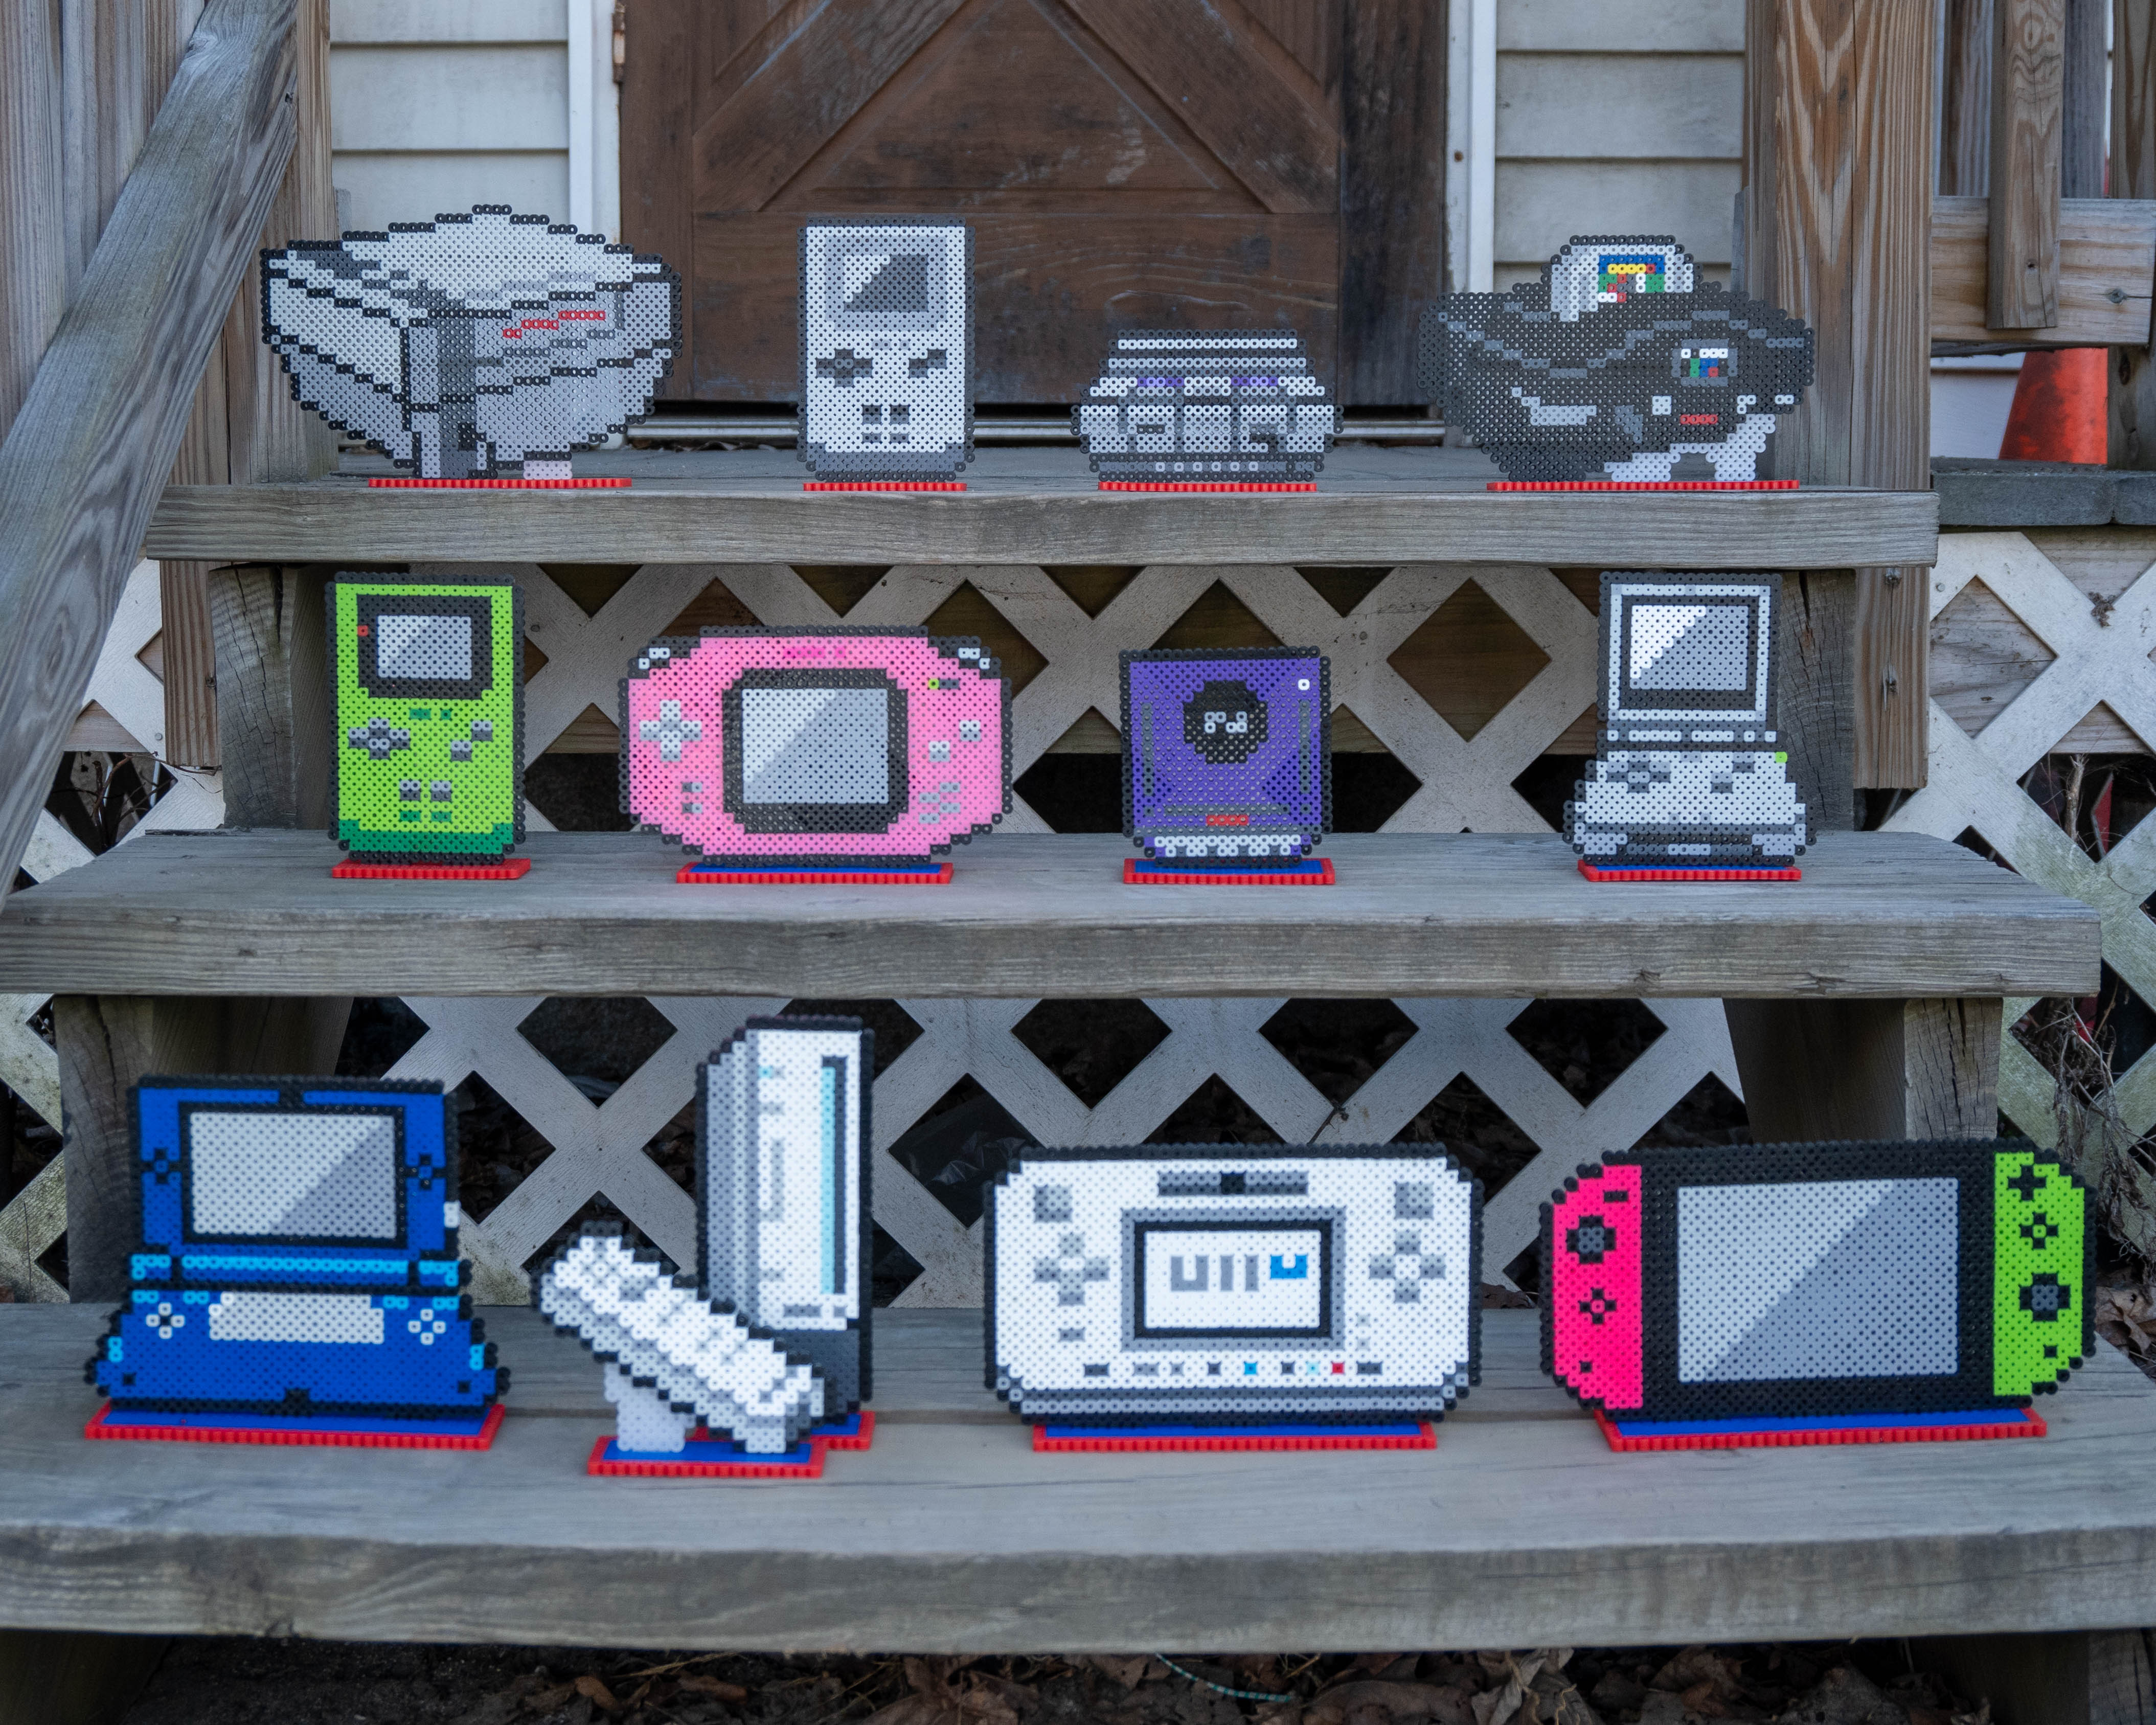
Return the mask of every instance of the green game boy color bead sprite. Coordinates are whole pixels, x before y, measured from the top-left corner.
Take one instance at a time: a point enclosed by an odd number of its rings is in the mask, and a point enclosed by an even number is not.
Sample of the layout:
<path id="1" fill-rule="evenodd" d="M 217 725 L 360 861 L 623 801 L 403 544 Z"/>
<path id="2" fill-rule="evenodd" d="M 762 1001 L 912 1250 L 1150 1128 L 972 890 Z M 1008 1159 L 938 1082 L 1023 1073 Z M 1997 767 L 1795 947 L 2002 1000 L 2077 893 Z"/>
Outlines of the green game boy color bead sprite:
<path id="1" fill-rule="evenodd" d="M 474 865 L 499 859 L 524 838 L 521 664 L 523 629 L 521 595 L 513 583 L 436 578 L 423 579 L 340 572 L 331 584 L 327 622 L 329 655 L 336 680 L 331 834 L 356 861 L 398 865 Z"/>
<path id="2" fill-rule="evenodd" d="M 2079 1180 L 2047 1156 L 2033 1150 L 2001 1150 L 1994 1157 L 1994 1390 L 1999 1395 L 2019 1397 L 2051 1389 L 2093 1353 L 2093 1236 L 2087 1224 L 2087 1194 Z"/>

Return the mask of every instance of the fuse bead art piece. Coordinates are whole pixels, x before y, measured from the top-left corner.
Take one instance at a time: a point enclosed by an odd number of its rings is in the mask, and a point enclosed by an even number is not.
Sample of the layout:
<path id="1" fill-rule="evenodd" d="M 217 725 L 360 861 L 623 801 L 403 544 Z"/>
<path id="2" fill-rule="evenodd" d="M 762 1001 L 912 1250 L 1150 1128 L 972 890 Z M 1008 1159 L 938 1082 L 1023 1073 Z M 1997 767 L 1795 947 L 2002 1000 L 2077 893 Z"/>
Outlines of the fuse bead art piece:
<path id="1" fill-rule="evenodd" d="M 1778 673 L 1781 576 L 1770 573 L 1676 574 L 1658 572 L 1604 572 L 1601 588 L 1598 752 L 1564 811 L 1564 831 L 1589 880 L 1795 880 L 1807 839 L 1806 811 L 1789 778 L 1779 725 Z"/>
<path id="2" fill-rule="evenodd" d="M 897 220 L 809 223 L 801 229 L 801 408 L 797 452 L 811 470 L 808 490 L 963 490 L 963 472 L 973 458 L 972 275 L 973 234 L 966 223 Z"/>
<path id="3" fill-rule="evenodd" d="M 1576 235 L 1533 280 L 1499 293 L 1445 295 L 1424 314 L 1420 330 L 1418 378 L 1424 399 L 1440 403 L 1447 424 L 1466 429 L 1507 475 L 1507 488 L 1757 486 L 1778 418 L 1792 413 L 1813 377 L 1813 334 L 1787 313 L 1697 277 L 1693 259 L 1669 235 Z"/>
<path id="4" fill-rule="evenodd" d="M 1128 883 L 1332 884 L 1331 862 L 1309 855 L 1329 827 L 1332 814 L 1329 663 L 1313 649 L 1282 648 L 1223 652 L 1175 649 L 1126 650 L 1120 660 L 1125 833 L 1145 854 L 1125 867 Z"/>
<path id="5" fill-rule="evenodd" d="M 988 1386 L 1037 1430 L 1037 1449 L 1429 1447 L 1435 1422 L 1480 1378 L 1481 1186 L 1435 1147 L 1175 1146 L 1028 1151 L 986 1189 Z"/>
<path id="6" fill-rule="evenodd" d="M 573 450 L 593 448 L 651 411 L 654 388 L 669 372 L 680 343 L 680 279 L 660 259 L 506 205 L 477 205 L 471 210 L 262 253 L 264 336 L 291 378 L 293 398 L 428 482 L 569 481 Z"/>
<path id="7" fill-rule="evenodd" d="M 509 580 L 394 577 L 340 572 L 330 585 L 326 610 L 329 660 L 336 677 L 331 724 L 332 776 L 329 832 L 350 857 L 331 871 L 342 879 L 515 879 L 530 868 L 529 860 L 506 855 L 524 837 L 523 606 L 520 590 Z"/>
<path id="8" fill-rule="evenodd" d="M 1009 685 L 975 639 L 932 636 L 924 629 L 706 629 L 700 637 L 662 637 L 638 655 L 621 687 L 623 809 L 704 859 L 685 879 L 714 874 L 779 880 L 839 870 L 851 880 L 948 879 L 934 859 L 999 822 L 1010 806 Z"/>
<path id="9" fill-rule="evenodd" d="M 2052 1391 L 2092 1353 L 2093 1232 L 2084 1188 L 2054 1158 L 2024 1140 L 1819 1144 L 1640 1149 L 1584 1167 L 1543 1209 L 1542 1250 L 1548 1289 L 1543 1319 L 1543 1367 L 1595 1414 L 1614 1449 L 1685 1449 L 2042 1435 L 2030 1398 Z"/>
<path id="10" fill-rule="evenodd" d="M 1121 334 L 1084 399 L 1073 408 L 1072 424 L 1103 490 L 1188 491 L 1311 490 L 1338 426 L 1337 408 L 1311 369 L 1298 336 L 1292 330 L 1201 331 L 1132 331 Z"/>
<path id="11" fill-rule="evenodd" d="M 140 1229 L 129 1262 L 129 1290 L 86 1373 L 109 1400 L 87 1429 L 90 1437 L 382 1447 L 486 1448 L 509 1378 L 462 1290 L 469 1275 L 458 1254 L 457 1158 L 453 1119 L 439 1084 L 315 1078 L 146 1078 L 131 1094 Z"/>
<path id="12" fill-rule="evenodd" d="M 872 1034 L 853 1018 L 753 1019 L 697 1070 L 698 1263 L 694 1276 L 668 1274 L 654 1254 L 631 1251 L 613 1230 L 588 1230 L 542 1275 L 534 1302 L 564 1332 L 576 1334 L 605 1364 L 604 1390 L 618 1409 L 617 1434 L 593 1448 L 590 1473 L 732 1477 L 818 1477 L 827 1448 L 867 1448 L 872 1435 L 868 1270 L 871 1249 L 868 1161 Z"/>

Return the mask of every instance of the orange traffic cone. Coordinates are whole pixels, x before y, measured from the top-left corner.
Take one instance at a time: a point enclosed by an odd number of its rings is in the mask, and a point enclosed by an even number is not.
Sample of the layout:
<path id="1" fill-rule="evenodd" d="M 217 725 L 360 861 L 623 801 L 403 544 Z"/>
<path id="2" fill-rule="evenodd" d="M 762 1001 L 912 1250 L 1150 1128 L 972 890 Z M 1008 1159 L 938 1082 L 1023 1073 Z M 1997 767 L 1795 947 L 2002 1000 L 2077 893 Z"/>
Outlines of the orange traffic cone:
<path id="1" fill-rule="evenodd" d="M 2107 348 L 2087 347 L 2030 352 L 2025 357 L 2000 447 L 1999 459 L 2102 465 L 2107 461 Z"/>

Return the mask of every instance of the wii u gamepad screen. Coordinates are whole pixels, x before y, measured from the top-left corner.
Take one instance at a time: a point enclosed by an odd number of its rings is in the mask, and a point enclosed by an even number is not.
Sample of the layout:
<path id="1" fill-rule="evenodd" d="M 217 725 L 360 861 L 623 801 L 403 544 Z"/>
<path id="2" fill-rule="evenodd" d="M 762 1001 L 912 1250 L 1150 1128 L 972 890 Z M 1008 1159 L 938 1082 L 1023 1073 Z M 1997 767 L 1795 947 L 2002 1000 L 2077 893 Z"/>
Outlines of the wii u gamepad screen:
<path id="1" fill-rule="evenodd" d="M 1332 1333 L 1329 1301 L 1332 1230 L 1327 1224 L 1138 1224 L 1133 1228 L 1134 1337 L 1325 1339 Z"/>

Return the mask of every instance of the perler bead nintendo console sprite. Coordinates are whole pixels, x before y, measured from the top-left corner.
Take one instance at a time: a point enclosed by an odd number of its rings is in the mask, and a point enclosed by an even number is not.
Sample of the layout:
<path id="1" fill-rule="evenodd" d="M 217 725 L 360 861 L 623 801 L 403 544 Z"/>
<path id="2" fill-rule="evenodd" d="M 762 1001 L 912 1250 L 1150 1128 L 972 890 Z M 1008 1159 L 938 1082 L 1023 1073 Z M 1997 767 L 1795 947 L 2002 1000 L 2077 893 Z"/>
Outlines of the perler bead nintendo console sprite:
<path id="1" fill-rule="evenodd" d="M 439 1084 L 297 1077 L 253 1078 L 146 1078 L 133 1093 L 140 1240 L 130 1260 L 130 1291 L 86 1374 L 109 1400 L 85 1429 L 91 1438 L 413 1448 L 486 1449 L 493 1440 L 508 1378 L 461 1290 L 454 1123 Z"/>
<path id="2" fill-rule="evenodd" d="M 521 593 L 508 580 L 378 576 L 340 572 L 330 586 L 326 628 L 335 682 L 330 834 L 349 855 L 331 871 L 339 879 L 516 879 L 530 870 L 530 860 L 506 855 L 524 837 Z"/>
<path id="3" fill-rule="evenodd" d="M 1337 427 L 1337 409 L 1310 367 L 1296 332 L 1283 331 L 1134 331 L 1121 334 L 1086 398 L 1073 408 L 1073 426 L 1104 490 L 1227 491 L 1310 491 Z"/>
<path id="4" fill-rule="evenodd" d="M 1028 1151 L 986 1190 L 988 1386 L 1034 1427 L 1036 1450 L 1433 1448 L 1433 1425 L 1479 1379 L 1481 1187 L 1435 1147 L 1172 1146 Z"/>
<path id="5" fill-rule="evenodd" d="M 706 629 L 701 637 L 660 638 L 636 658 L 622 685 L 622 791 L 624 811 L 703 857 L 678 871 L 683 883 L 843 882 L 860 884 L 939 884 L 952 878 L 951 845 L 992 829 L 1010 807 L 1009 684 L 974 639 L 931 636 L 922 629 Z"/>
<path id="6" fill-rule="evenodd" d="M 1219 653 L 1208 650 L 1126 650 L 1120 660 L 1125 832 L 1145 853 L 1124 865 L 1125 884 L 1331 885 L 1332 862 L 1309 855 L 1329 826 L 1332 810 L 1328 661 L 1312 649 L 1278 648 Z"/>
<path id="7" fill-rule="evenodd" d="M 805 490 L 963 490 L 963 472 L 973 458 L 972 230 L 964 223 L 899 220 L 809 223 L 801 229 L 801 408 L 797 451 L 813 475 Z"/>
<path id="8" fill-rule="evenodd" d="M 534 1294 L 538 1309 L 604 1362 L 604 1392 L 618 1409 L 616 1435 L 596 1443 L 587 1464 L 591 1475 L 780 1478 L 819 1476 L 826 1450 L 868 1449 L 875 1417 L 862 1406 L 870 1392 L 869 1106 L 873 1037 L 855 1019 L 754 1019 L 698 1070 L 699 1262 L 695 1277 L 667 1274 L 654 1254 L 632 1252 L 615 1233 L 587 1230 L 547 1268 Z"/>
<path id="9" fill-rule="evenodd" d="M 1565 831 L 1590 881 L 1796 881 L 1807 836 L 1806 811 L 1788 776 L 1779 732 L 1777 660 L 1781 578 L 1777 574 L 1677 574 L 1608 571 L 1601 578 L 1599 750 L 1564 809 Z"/>
<path id="10" fill-rule="evenodd" d="M 2027 1406 L 2031 1395 L 2051 1392 L 2092 1352 L 2093 1239 L 2084 1188 L 2051 1158 L 2023 1140 L 1947 1142 L 1822 1143 L 1704 1149 L 1644 1148 L 1584 1168 L 1543 1210 L 1544 1368 L 1592 1411 L 1613 1449 L 1671 1450 L 2043 1435 L 2045 1423 Z"/>
<path id="11" fill-rule="evenodd" d="M 575 479 L 572 452 L 594 447 L 651 411 L 654 386 L 669 372 L 680 341 L 679 280 L 662 260 L 506 205 L 476 205 L 473 210 L 326 241 L 305 241 L 262 254 L 264 336 L 291 377 L 294 398 L 415 475 L 371 480 L 373 486 L 627 486 L 629 479 Z"/>
<path id="12" fill-rule="evenodd" d="M 1424 315 L 1418 369 L 1424 398 L 1441 403 L 1447 424 L 1466 429 L 1508 475 L 1496 490 L 1743 489 L 1789 487 L 1758 472 L 1779 418 L 1793 413 L 1813 376 L 1813 336 L 1803 325 L 1777 309 L 1697 278 L 1693 259 L 1670 235 L 1576 235 L 1533 280 L 1501 293 L 1446 295 Z"/>

